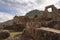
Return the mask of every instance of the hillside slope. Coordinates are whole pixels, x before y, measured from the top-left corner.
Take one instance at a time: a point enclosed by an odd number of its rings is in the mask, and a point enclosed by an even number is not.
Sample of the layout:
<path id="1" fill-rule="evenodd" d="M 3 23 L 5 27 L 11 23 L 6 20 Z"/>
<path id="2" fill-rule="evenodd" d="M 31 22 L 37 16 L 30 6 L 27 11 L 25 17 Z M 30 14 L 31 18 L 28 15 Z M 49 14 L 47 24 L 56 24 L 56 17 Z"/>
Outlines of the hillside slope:
<path id="1" fill-rule="evenodd" d="M 36 9 L 34 10 L 33 10 L 27 13 L 25 16 L 28 16 L 30 18 L 34 18 L 35 15 L 39 16 L 38 17 L 44 14 L 42 13 L 45 11 L 40 11 Z"/>

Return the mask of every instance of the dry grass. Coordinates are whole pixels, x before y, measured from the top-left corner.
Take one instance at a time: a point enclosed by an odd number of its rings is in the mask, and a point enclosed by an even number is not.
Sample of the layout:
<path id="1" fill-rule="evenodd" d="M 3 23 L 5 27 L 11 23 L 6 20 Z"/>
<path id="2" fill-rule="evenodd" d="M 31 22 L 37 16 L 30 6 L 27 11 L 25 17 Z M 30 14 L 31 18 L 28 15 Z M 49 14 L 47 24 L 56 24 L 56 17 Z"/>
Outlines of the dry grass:
<path id="1" fill-rule="evenodd" d="M 13 37 L 17 35 L 23 33 L 21 32 L 11 32 L 10 35 L 10 37 Z"/>

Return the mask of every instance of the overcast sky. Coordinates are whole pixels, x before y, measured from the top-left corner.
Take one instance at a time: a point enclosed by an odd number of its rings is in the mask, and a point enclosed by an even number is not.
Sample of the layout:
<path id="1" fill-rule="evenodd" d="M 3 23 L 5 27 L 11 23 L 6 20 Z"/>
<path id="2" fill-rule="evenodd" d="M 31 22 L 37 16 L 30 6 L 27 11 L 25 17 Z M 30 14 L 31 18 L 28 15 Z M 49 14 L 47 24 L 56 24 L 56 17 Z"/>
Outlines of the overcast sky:
<path id="1" fill-rule="evenodd" d="M 53 4 L 58 8 L 60 8 L 60 0 L 0 0 L 0 22 L 3 22 L 11 19 L 16 15 L 20 16 L 24 15 L 28 12 L 35 9 L 44 10 L 45 6 L 52 5 Z"/>

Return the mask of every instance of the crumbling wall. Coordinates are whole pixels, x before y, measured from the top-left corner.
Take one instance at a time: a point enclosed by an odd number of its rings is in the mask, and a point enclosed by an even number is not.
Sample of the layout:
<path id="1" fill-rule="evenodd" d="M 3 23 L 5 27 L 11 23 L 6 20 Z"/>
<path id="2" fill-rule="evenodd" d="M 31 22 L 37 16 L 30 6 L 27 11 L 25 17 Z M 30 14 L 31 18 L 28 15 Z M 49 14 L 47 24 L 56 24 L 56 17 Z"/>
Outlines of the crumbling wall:
<path id="1" fill-rule="evenodd" d="M 17 28 L 18 26 L 15 25 L 23 25 L 18 27 L 23 27 L 24 25 L 24 29 L 26 27 L 26 23 L 31 21 L 30 20 L 28 17 L 22 16 L 15 16 L 13 19 L 13 26 L 14 24 Z"/>
<path id="2" fill-rule="evenodd" d="M 4 29 L 6 29 L 16 31 L 23 31 L 26 26 L 26 23 L 31 21 L 30 20 L 28 17 L 22 16 L 15 16 L 13 19 L 13 25 L 4 27 Z M 13 27 L 12 28 L 12 26 L 13 26 Z"/>
<path id="3" fill-rule="evenodd" d="M 47 9 L 52 8 L 52 10 L 50 18 L 51 18 L 55 21 L 59 20 L 58 17 L 58 13 L 59 15 L 57 8 L 53 5 L 49 5 L 51 6 L 46 6 L 44 15 L 46 19 L 47 18 L 49 17 L 49 14 Z"/>
<path id="4" fill-rule="evenodd" d="M 13 24 L 25 24 L 31 20 L 27 17 L 23 16 L 15 16 L 13 19 Z"/>

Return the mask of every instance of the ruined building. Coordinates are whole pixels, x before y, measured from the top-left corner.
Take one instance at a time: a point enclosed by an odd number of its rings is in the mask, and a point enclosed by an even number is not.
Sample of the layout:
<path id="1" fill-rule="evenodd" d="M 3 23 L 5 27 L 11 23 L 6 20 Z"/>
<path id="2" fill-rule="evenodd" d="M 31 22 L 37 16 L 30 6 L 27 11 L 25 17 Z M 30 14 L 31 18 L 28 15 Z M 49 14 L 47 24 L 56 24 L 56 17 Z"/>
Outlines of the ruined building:
<path id="1" fill-rule="evenodd" d="M 47 17 L 51 18 L 52 18 L 52 20 L 56 21 L 60 21 L 59 17 L 60 19 L 60 14 L 58 9 L 53 5 L 49 5 L 51 6 L 47 6 L 45 9 L 45 13 L 44 14 L 47 19 Z M 48 10 L 46 9 L 48 9 L 51 8 L 52 9 L 51 16 L 49 17 L 48 14 Z"/>
<path id="2" fill-rule="evenodd" d="M 25 25 L 25 28 L 23 32 L 23 34 L 25 34 L 26 36 L 31 36 L 34 40 L 60 40 L 60 9 L 57 9 L 54 5 L 46 6 L 45 11 L 39 12 L 38 13 L 37 12 L 32 12 L 36 14 L 29 14 L 32 15 L 32 17 L 29 16 L 15 16 L 13 20 L 13 24 L 19 24 L 19 25 L 21 24 L 21 25 Z M 50 8 L 52 9 L 52 12 L 48 12 L 48 10 Z M 37 15 L 39 13 L 39 14 L 42 13 L 40 16 Z M 30 12 L 30 13 L 32 13 Z M 38 10 L 37 10 L 38 11 Z M 37 13 L 37 14 L 36 13 Z M 59 30 L 58 29 L 59 29 Z M 49 37 L 49 38 L 48 38 Z"/>
<path id="3" fill-rule="evenodd" d="M 44 13 L 40 18 L 39 20 L 41 21 L 35 22 L 38 20 L 30 22 L 29 21 L 26 25 L 26 28 L 24 32 L 26 36 L 27 35 L 30 36 L 35 40 L 60 40 L 60 12 L 59 14 L 60 11 L 53 5 L 49 5 L 51 6 L 47 6 L 45 9 Z M 49 8 L 52 8 L 52 12 L 50 12 L 50 15 L 47 9 Z M 58 29 L 59 29 L 59 30 L 58 31 Z"/>
<path id="4" fill-rule="evenodd" d="M 60 22 L 60 9 L 58 9 L 53 5 L 49 5 L 51 6 L 46 6 L 45 9 L 45 11 L 34 10 L 28 13 L 24 16 L 15 16 L 13 20 L 13 24 L 21 24 L 26 25 L 27 22 L 40 22 L 41 26 L 50 27 L 59 29 L 55 26 L 59 26 Z M 51 8 L 52 12 L 48 12 L 48 9 Z"/>

